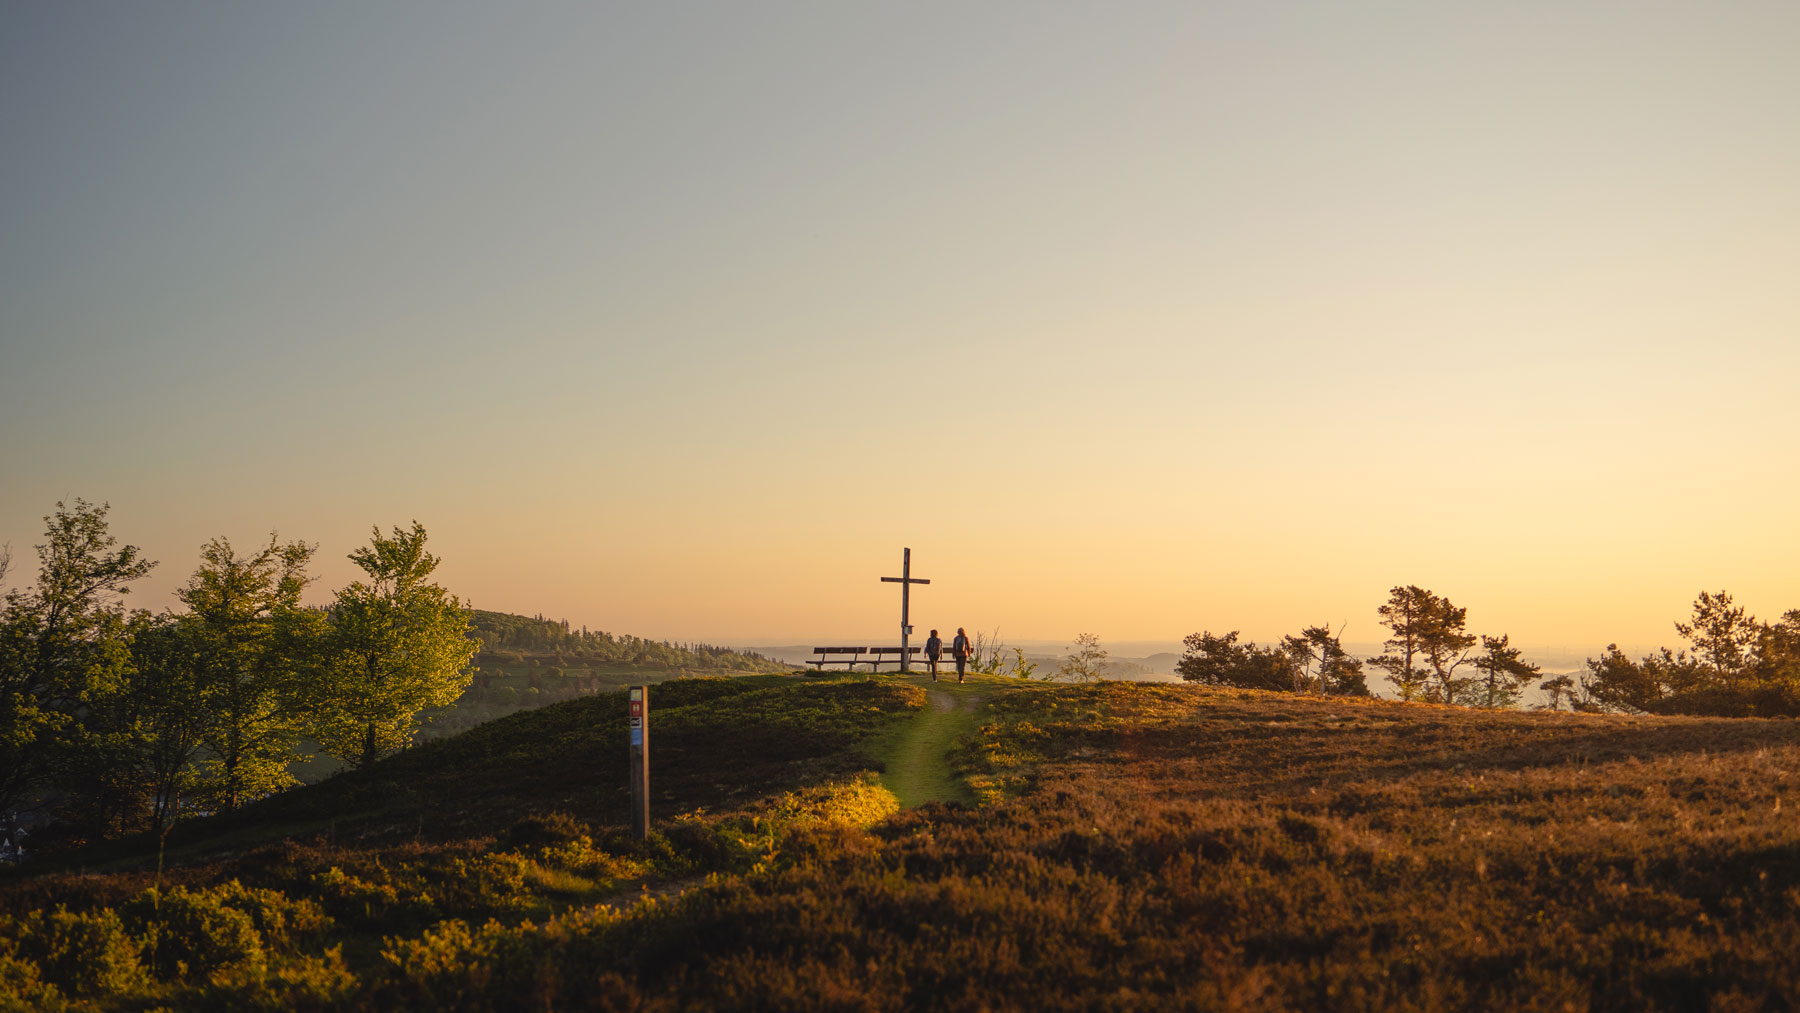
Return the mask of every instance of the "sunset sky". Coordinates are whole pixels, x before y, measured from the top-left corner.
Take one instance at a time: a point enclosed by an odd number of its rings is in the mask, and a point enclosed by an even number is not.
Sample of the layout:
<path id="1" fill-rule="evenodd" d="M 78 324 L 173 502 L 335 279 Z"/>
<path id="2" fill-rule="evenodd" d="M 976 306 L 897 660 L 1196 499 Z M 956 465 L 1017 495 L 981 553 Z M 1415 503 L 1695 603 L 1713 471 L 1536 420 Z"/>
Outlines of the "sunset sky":
<path id="1" fill-rule="evenodd" d="M 247 548 L 270 531 L 319 543 L 317 600 L 345 582 L 372 525 L 425 524 L 446 585 L 473 605 L 651 636 L 735 642 L 895 640 L 900 547 L 915 551 L 914 622 L 1038 639 L 1172 640 L 1205 627 L 1265 640 L 1310 624 L 1348 622 L 1346 640 L 1379 640 L 1374 611 L 1395 583 L 1418 583 L 1469 607 L 1470 629 L 1542 646 L 1661 645 L 1700 589 L 1727 589 L 1764 619 L 1800 605 L 1800 3 L 1197 3 L 1160 4 L 18 3 L 0 39 L 0 524 L 22 579 L 56 500 L 110 501 L 113 531 L 163 562 L 132 600 L 163 609 L 213 535 Z"/>

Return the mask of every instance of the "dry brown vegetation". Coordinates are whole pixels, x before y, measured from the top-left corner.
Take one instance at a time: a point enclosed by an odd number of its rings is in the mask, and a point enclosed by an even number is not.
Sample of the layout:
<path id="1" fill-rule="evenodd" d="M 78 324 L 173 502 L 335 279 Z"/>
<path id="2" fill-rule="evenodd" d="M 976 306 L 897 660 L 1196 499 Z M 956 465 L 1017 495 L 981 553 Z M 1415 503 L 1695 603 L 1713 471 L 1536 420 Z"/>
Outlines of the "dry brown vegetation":
<path id="1" fill-rule="evenodd" d="M 779 791 L 724 815 L 690 815 L 638 850 L 605 831 L 611 812 L 527 818 L 501 836 L 358 848 L 298 843 L 176 876 L 214 899 L 176 909 L 243 911 L 215 924 L 282 921 L 252 956 L 242 944 L 174 973 L 171 954 L 204 951 L 174 927 L 133 966 L 123 938 L 111 965 L 86 968 L 43 941 L 72 935 L 24 913 L 65 899 L 77 917 L 120 910 L 123 927 L 79 926 L 91 938 L 128 937 L 146 923 L 140 877 L 15 882 L 7 891 L 13 984 L 46 981 L 107 1007 L 178 999 L 182 1004 L 496 1008 L 1354 1008 L 1787 1009 L 1800 993 L 1800 843 L 1787 797 L 1800 764 L 1800 725 L 1792 721 L 1525 714 L 1141 684 L 993 686 L 981 731 L 956 757 L 986 800 L 980 807 L 930 806 L 893 815 L 852 775 L 854 738 L 919 704 L 889 680 L 806 680 L 747 692 L 725 682 L 685 688 L 699 734 L 686 744 L 716 762 L 732 744 L 788 750 Z M 782 720 L 782 693 L 810 700 L 820 739 L 795 725 L 733 741 L 733 698 L 755 719 Z M 595 905 L 597 890 L 642 881 L 672 885 L 660 902 Z M 473 756 L 514 756 L 495 747 L 439 754 L 445 777 Z"/>

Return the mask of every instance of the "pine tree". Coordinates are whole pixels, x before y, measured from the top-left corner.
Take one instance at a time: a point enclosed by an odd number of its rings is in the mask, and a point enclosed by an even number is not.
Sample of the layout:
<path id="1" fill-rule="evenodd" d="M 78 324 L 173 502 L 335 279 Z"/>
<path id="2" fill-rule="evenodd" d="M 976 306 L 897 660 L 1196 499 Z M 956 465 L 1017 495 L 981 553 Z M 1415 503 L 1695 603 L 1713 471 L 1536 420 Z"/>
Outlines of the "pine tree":
<path id="1" fill-rule="evenodd" d="M 1510 646 L 1508 634 L 1497 637 L 1481 636 L 1483 654 L 1474 659 L 1475 670 L 1485 674 L 1475 682 L 1467 696 L 1466 702 L 1486 708 L 1514 707 L 1526 685 L 1541 674 L 1539 666 L 1523 662 L 1520 649 Z M 1566 692 L 1569 687 L 1558 687 Z"/>

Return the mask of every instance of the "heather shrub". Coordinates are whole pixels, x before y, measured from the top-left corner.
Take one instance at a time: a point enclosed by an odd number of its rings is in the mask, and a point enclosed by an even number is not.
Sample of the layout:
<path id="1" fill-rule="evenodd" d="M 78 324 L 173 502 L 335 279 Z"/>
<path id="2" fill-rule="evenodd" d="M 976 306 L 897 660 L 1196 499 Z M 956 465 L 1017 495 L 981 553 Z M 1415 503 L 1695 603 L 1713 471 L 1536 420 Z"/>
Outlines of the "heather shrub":
<path id="1" fill-rule="evenodd" d="M 251 913 L 226 903 L 215 893 L 176 886 L 164 892 L 153 887 L 127 905 L 126 914 L 133 922 L 142 926 L 153 970 L 159 977 L 178 980 L 205 976 L 222 968 L 238 966 L 260 971 L 267 957 L 263 941 Z"/>
<path id="2" fill-rule="evenodd" d="M 591 890 L 612 890 L 620 880 L 644 877 L 651 874 L 652 866 L 643 860 L 615 854 L 596 847 L 585 834 L 572 840 L 543 846 L 538 852 L 537 869 L 529 874 L 537 886 L 557 892 L 566 881 L 555 881 L 547 874 L 554 869 L 586 879 Z"/>
<path id="3" fill-rule="evenodd" d="M 400 893 L 393 883 L 370 881 L 334 865 L 324 871 L 312 875 L 311 888 L 333 916 L 365 922 L 377 921 L 384 916 L 405 906 L 429 906 L 432 902 L 430 894 L 412 894 L 404 906 Z"/>
<path id="4" fill-rule="evenodd" d="M 652 903 L 627 916 L 608 906 L 579 909 L 540 923 L 526 922 L 509 927 L 492 920 L 477 928 L 462 920 L 446 921 L 411 939 L 386 938 L 380 956 L 387 967 L 372 991 L 377 1005 L 387 1008 L 555 1009 L 593 1006 L 597 993 L 611 995 L 613 1008 L 630 1008 L 633 990 L 612 967 L 629 958 L 634 947 L 661 938 L 667 917 Z"/>
<path id="5" fill-rule="evenodd" d="M 214 975 L 209 989 L 192 997 L 195 1005 L 224 1011 L 253 1010 L 279 1011 L 336 1009 L 346 1005 L 359 988 L 358 977 L 345 965 L 340 947 L 331 947 L 318 956 L 300 954 L 288 957 L 259 972 L 241 968 L 226 969 Z"/>
<path id="6" fill-rule="evenodd" d="M 451 908 L 487 910 L 499 912 L 526 911 L 536 904 L 527 884 L 533 863 L 525 857 L 509 852 L 453 859 L 441 880 L 442 903 Z"/>
<path id="7" fill-rule="evenodd" d="M 0 926 L 0 932 L 12 936 L 16 944 L 15 959 L 35 964 L 43 980 L 74 996 L 101 996 L 131 993 L 145 986 L 148 980 L 140 957 L 141 943 L 129 933 L 119 914 L 110 908 L 77 913 L 60 906 L 52 912 L 33 911 L 9 925 Z"/>
<path id="8" fill-rule="evenodd" d="M 233 879 L 208 891 L 220 903 L 247 913 L 265 945 L 274 950 L 283 950 L 321 936 L 331 927 L 332 922 L 318 903 L 306 898 L 292 898 L 278 890 L 248 887 Z"/>
<path id="9" fill-rule="evenodd" d="M 835 781 L 808 788 L 781 793 L 770 808 L 768 820 L 781 831 L 821 823 L 832 823 L 856 827 L 867 827 L 898 812 L 899 806 L 895 796 L 869 774 L 857 778 Z"/>
<path id="10" fill-rule="evenodd" d="M 548 813 L 529 815 L 518 820 L 501 833 L 498 839 L 499 844 L 508 849 L 543 845 L 549 845 L 573 841 L 588 834 L 588 827 L 565 812 L 556 811 Z"/>
<path id="11" fill-rule="evenodd" d="M 43 980 L 37 963 L 14 956 L 16 946 L 11 939 L 0 938 L 0 1013 L 26 1013 L 30 1011 L 57 1011 L 68 1007 L 58 987 Z"/>

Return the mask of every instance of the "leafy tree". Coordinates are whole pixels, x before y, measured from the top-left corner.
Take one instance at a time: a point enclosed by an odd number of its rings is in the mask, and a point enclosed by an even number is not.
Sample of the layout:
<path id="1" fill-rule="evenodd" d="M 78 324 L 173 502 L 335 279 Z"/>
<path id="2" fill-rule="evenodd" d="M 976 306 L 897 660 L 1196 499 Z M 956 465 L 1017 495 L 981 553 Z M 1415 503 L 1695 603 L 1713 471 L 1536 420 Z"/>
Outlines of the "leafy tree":
<path id="1" fill-rule="evenodd" d="M 155 566 L 132 544 L 117 548 L 106 519 L 109 507 L 76 499 L 72 508 L 59 501 L 53 514 L 46 517 L 46 541 L 36 547 L 40 565 L 35 587 L 8 591 L 0 608 L 0 811 L 10 811 L 38 794 L 54 775 L 75 776 L 108 746 L 103 732 L 87 722 L 105 697 L 118 692 L 129 664 L 123 599 L 132 583 Z"/>
<path id="2" fill-rule="evenodd" d="M 316 547 L 297 541 L 281 544 L 273 534 L 266 545 L 247 555 L 238 555 L 226 538 L 214 538 L 201 549 L 201 564 L 178 594 L 190 610 L 187 633 L 208 719 L 203 739 L 209 753 L 203 782 L 211 805 L 224 811 L 293 783 L 288 770 L 299 734 L 294 707 L 302 665 L 322 633 L 322 615 L 302 608 L 299 598 L 308 580 L 304 570 Z"/>
<path id="3" fill-rule="evenodd" d="M 425 550 L 426 530 L 415 521 L 410 531 L 395 527 L 391 539 L 375 529 L 371 544 L 349 556 L 368 576 L 339 591 L 330 610 L 325 654 L 314 690 L 318 706 L 314 734 L 326 751 L 360 768 L 411 741 L 422 709 L 451 705 L 472 681 L 467 665 L 481 643 L 469 636 L 469 615 L 458 599 L 428 579 L 440 561 Z"/>
<path id="4" fill-rule="evenodd" d="M 1069 654 L 1058 669 L 1058 675 L 1076 681 L 1091 682 L 1100 678 L 1108 653 L 1101 648 L 1099 638 L 1092 633 L 1082 633 L 1077 636 Z"/>
<path id="5" fill-rule="evenodd" d="M 1483 652 L 1474 662 L 1477 671 L 1485 674 L 1465 694 L 1465 702 L 1487 708 L 1504 708 L 1514 706 L 1527 685 L 1541 674 L 1539 666 L 1527 663 L 1521 657 L 1521 650 L 1510 646 L 1508 634 L 1497 637 L 1481 636 Z"/>
<path id="6" fill-rule="evenodd" d="M 1675 624 L 1678 633 L 1692 644 L 1695 656 L 1712 668 L 1713 675 L 1720 684 L 1734 686 L 1739 683 L 1748 668 L 1762 628 L 1741 606 L 1734 606 L 1730 595 L 1724 590 L 1715 595 L 1702 591 L 1694 603 L 1692 622 Z"/>
<path id="7" fill-rule="evenodd" d="M 1012 665 L 1011 674 L 1015 677 L 1022 679 L 1029 679 L 1038 667 L 1038 663 L 1026 661 L 1022 648 L 1013 647 L 1015 658 Z"/>
<path id="8" fill-rule="evenodd" d="M 194 759 L 201 748 L 213 717 L 201 672 L 203 668 L 200 626 L 191 617 L 140 613 L 133 618 L 131 633 L 131 664 L 125 693 L 120 695 L 128 713 L 125 722 L 135 747 L 131 772 L 145 783 L 151 799 L 150 829 L 161 834 L 179 816 L 183 797 L 196 786 Z"/>

